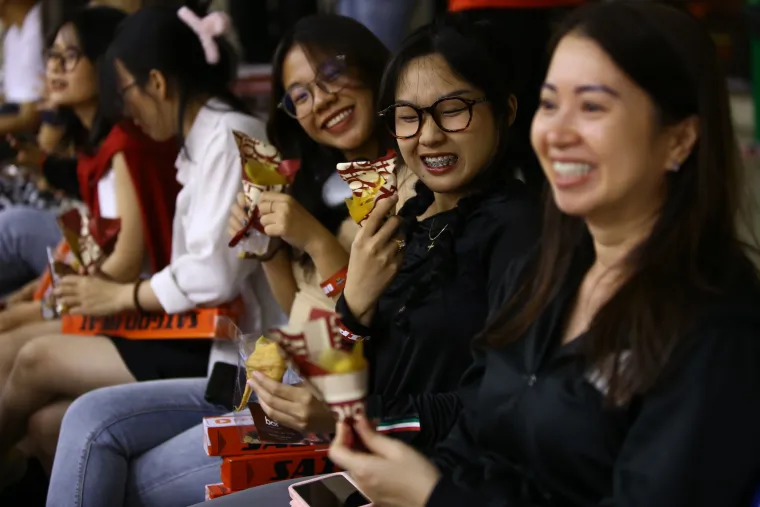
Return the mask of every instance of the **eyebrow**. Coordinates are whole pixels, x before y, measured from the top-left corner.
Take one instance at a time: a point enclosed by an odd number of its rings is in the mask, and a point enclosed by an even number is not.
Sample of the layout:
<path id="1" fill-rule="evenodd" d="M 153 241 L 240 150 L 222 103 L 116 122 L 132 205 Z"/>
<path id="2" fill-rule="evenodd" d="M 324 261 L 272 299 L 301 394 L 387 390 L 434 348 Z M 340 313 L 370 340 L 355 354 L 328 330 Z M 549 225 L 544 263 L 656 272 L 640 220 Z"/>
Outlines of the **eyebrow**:
<path id="1" fill-rule="evenodd" d="M 590 84 L 588 85 L 583 85 L 575 87 L 575 94 L 580 94 L 588 92 L 598 92 L 605 93 L 611 96 L 615 97 L 619 97 L 619 93 L 610 87 L 605 85 L 599 84 L 594 85 Z M 552 91 L 556 93 L 557 91 L 557 87 L 550 83 L 543 83 L 542 88 Z"/>
<path id="2" fill-rule="evenodd" d="M 438 101 L 443 99 L 450 98 L 458 97 L 467 93 L 473 93 L 473 90 L 467 89 L 462 89 L 444 94 L 433 100 L 431 104 Z M 396 104 L 411 105 L 418 105 L 408 100 L 399 100 L 395 102 Z"/>

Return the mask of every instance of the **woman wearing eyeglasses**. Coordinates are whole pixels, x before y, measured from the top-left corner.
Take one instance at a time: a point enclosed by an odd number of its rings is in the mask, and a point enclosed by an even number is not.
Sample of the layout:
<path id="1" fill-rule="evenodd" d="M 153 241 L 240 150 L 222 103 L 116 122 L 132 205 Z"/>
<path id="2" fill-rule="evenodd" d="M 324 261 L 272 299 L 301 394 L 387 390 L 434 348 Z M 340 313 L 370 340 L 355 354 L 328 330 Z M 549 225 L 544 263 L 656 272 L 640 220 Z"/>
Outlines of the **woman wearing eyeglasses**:
<path id="1" fill-rule="evenodd" d="M 359 158 L 374 158 L 387 150 L 392 140 L 375 115 L 375 104 L 382 72 L 390 53 L 366 27 L 349 18 L 324 14 L 300 20 L 278 48 L 273 67 L 272 107 L 267 128 L 268 140 L 278 148 L 286 159 L 300 159 L 301 166 L 289 195 L 264 194 L 259 207 L 268 234 L 284 239 L 285 247 L 261 265 L 277 302 L 292 321 L 305 317 L 312 306 L 334 309 L 335 301 L 325 295 L 319 283 L 346 266 L 350 244 L 358 227 L 349 217 L 344 198 L 350 196 L 350 189 L 336 174 L 336 163 Z M 203 448 L 202 416 L 217 416 L 231 410 L 206 401 L 207 379 L 183 379 L 118 386 L 91 392 L 79 398 L 69 410 L 64 421 L 50 486 L 49 505 L 105 505 L 184 506 L 204 500 L 204 484 L 219 483 L 219 458 L 208 457 Z M 311 423 L 327 431 L 335 428 L 331 413 L 311 409 Z M 240 207 L 234 205 L 229 228 L 237 233 L 245 216 Z M 232 391 L 211 391 L 212 399 L 231 401 Z M 216 238 L 215 245 L 234 256 L 225 239 Z M 220 209 L 226 222 L 230 202 Z M 254 269 L 257 261 L 237 261 Z M 137 99 L 139 90 L 131 90 L 129 98 Z M 79 497 L 69 494 L 74 483 Z M 309 397 L 303 399 L 307 406 L 316 402 Z M 229 183 L 240 182 L 238 161 L 238 176 Z M 236 150 L 229 153 L 239 161 Z M 294 388 L 299 396 L 306 391 Z"/>
<path id="2" fill-rule="evenodd" d="M 68 112 L 73 120 L 65 129 L 70 142 L 77 150 L 77 158 L 47 157 L 38 168 L 50 184 L 81 200 L 93 218 L 118 218 L 121 222 L 120 232 L 113 251 L 92 276 L 71 276 L 70 281 L 86 284 L 94 279 L 106 278 L 124 283 L 135 282 L 143 272 L 157 272 L 169 263 L 171 244 L 171 219 L 179 186 L 175 179 L 174 161 L 178 150 L 175 142 L 158 143 L 146 137 L 130 124 L 109 122 L 99 105 L 98 65 L 117 27 L 126 16 L 118 9 L 98 7 L 72 12 L 53 33 L 46 53 L 47 69 L 46 75 L 51 101 Z M 43 314 L 43 305 L 39 300 L 15 304 L 0 314 L 0 320 L 8 319 L 17 328 L 0 336 L 0 387 L 4 395 L 0 400 L 0 424 L 3 428 L 3 440 L 0 444 L 0 484 L 9 476 L 3 468 L 7 450 L 27 432 L 34 441 L 34 450 L 48 466 L 55 447 L 55 436 L 63 414 L 74 395 L 68 395 L 73 386 L 64 382 L 49 382 L 67 393 L 38 402 L 31 401 L 27 392 L 11 402 L 21 377 L 28 379 L 28 371 L 73 371 L 78 383 L 85 382 L 82 369 L 95 363 L 100 369 L 97 381 L 106 386 L 126 377 L 117 367 L 120 361 L 112 343 L 79 336 L 55 336 L 55 340 L 44 340 L 61 331 L 61 321 L 52 314 Z M 39 223 L 24 223 L 27 234 L 38 234 L 45 226 Z M 54 357 L 61 360 L 57 368 L 48 370 L 40 365 Z M 45 219 L 50 228 L 57 229 L 56 215 L 51 209 Z M 14 472 L 24 469 L 15 459 L 7 460 Z M 26 404 L 23 417 L 16 419 L 18 404 Z M 37 254 L 47 259 L 45 249 Z M 10 455 L 22 460 L 17 452 Z"/>
<path id="3" fill-rule="evenodd" d="M 427 451 L 448 432 L 461 403 L 456 388 L 460 376 L 470 363 L 469 342 L 485 324 L 496 282 L 513 259 L 527 251 L 539 233 L 537 208 L 524 184 L 516 180 L 509 166 L 511 128 L 519 106 L 510 91 L 514 70 L 501 59 L 499 37 L 486 25 L 472 25 L 455 15 L 440 23 L 420 29 L 405 42 L 386 68 L 380 95 L 381 118 L 389 132 L 397 139 L 398 152 L 405 165 L 419 178 L 415 196 L 405 203 L 397 216 L 384 221 L 389 206 L 380 205 L 358 233 L 352 247 L 345 290 L 337 306 L 350 333 L 366 339 L 365 350 L 371 369 L 369 416 L 378 419 L 381 427 Z M 291 386 L 282 386 L 263 378 L 250 381 L 264 409 L 278 422 L 312 428 Z M 406 233 L 405 242 L 398 244 L 397 235 L 401 229 Z"/>
<path id="4" fill-rule="evenodd" d="M 461 408 L 460 399 L 470 394 L 458 390 L 459 378 L 471 362 L 470 342 L 484 325 L 490 308 L 499 305 L 495 297 L 498 284 L 511 261 L 528 252 L 539 234 L 537 207 L 523 184 L 515 179 L 509 165 L 511 126 L 517 112 L 517 103 L 510 91 L 513 68 L 501 59 L 504 49 L 489 25 L 472 25 L 455 15 L 413 33 L 387 66 L 380 92 L 381 118 L 397 141 L 399 156 L 418 178 L 417 195 L 406 202 L 397 216 L 382 222 L 389 209 L 381 203 L 357 235 L 351 250 L 346 287 L 337 307 L 350 331 L 367 339 L 364 345 L 370 371 L 369 419 L 379 421 L 379 429 L 427 454 L 449 433 Z M 253 489 L 212 501 L 220 507 L 288 505 L 288 485 L 303 478 Z M 277 421 L 283 412 L 304 413 L 293 400 L 272 395 L 297 389 L 263 380 L 253 381 L 260 401 Z M 403 223 L 405 246 L 399 250 L 396 233 Z"/>

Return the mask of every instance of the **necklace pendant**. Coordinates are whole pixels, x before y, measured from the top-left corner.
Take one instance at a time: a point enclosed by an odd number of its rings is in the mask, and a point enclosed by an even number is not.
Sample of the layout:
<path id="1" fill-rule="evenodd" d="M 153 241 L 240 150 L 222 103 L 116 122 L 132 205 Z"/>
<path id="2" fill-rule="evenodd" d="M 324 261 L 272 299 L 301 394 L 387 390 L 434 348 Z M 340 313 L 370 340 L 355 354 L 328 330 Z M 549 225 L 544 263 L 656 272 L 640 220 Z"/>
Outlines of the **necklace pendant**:
<path id="1" fill-rule="evenodd" d="M 433 241 L 428 245 L 427 250 L 428 252 L 432 250 L 433 249 L 435 245 L 434 241 Z"/>

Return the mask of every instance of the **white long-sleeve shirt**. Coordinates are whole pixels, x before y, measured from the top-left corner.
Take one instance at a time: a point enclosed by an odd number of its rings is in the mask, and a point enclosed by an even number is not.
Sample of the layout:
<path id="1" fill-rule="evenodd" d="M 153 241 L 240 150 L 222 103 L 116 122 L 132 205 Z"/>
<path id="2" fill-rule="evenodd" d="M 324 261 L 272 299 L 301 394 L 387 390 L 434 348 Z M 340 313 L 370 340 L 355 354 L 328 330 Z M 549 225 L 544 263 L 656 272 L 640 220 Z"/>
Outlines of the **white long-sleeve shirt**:
<path id="1" fill-rule="evenodd" d="M 258 262 L 239 259 L 235 250 L 228 247 L 227 225 L 230 209 L 242 187 L 241 159 L 232 132 L 237 130 L 259 139 L 266 139 L 264 123 L 253 117 L 232 111 L 220 101 L 212 99 L 198 113 L 176 162 L 178 181 L 183 187 L 178 195 L 173 227 L 171 264 L 151 278 L 151 287 L 166 313 L 179 313 L 200 306 L 215 306 L 231 300 L 241 294 L 245 307 L 245 314 L 239 325 L 244 332 L 257 335 L 286 321 L 284 315 L 274 299 Z M 217 361 L 237 363 L 235 345 L 228 341 L 216 340 L 212 349 L 209 368 Z"/>

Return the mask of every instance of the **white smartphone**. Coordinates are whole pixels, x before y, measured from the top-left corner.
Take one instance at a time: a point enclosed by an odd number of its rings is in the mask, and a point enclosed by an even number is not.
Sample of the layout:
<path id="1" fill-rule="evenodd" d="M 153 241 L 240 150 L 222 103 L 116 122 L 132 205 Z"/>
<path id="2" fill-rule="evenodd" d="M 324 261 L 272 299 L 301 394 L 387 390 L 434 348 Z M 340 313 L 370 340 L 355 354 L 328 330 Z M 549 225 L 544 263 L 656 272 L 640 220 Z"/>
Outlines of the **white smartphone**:
<path id="1" fill-rule="evenodd" d="M 292 507 L 371 507 L 372 503 L 351 480 L 347 473 L 338 473 L 318 477 L 291 485 L 289 489 Z"/>

